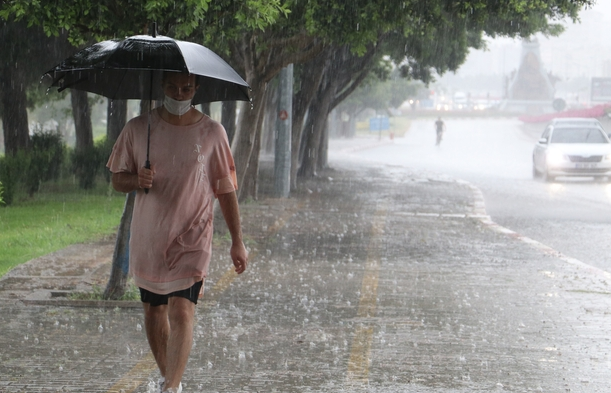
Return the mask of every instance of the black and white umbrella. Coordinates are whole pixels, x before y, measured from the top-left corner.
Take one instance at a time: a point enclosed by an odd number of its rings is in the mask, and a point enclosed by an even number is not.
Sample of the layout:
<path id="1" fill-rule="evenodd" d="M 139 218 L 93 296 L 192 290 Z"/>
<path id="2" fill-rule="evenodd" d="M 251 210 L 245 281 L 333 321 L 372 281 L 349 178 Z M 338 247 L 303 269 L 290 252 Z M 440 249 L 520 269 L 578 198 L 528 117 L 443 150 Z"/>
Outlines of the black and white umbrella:
<path id="1" fill-rule="evenodd" d="M 193 104 L 218 101 L 249 100 L 249 86 L 230 65 L 210 49 L 195 43 L 177 40 L 163 36 L 136 35 L 122 40 L 110 40 L 97 43 L 85 48 L 63 61 L 45 74 L 42 78 L 51 78 L 51 87 L 57 87 L 59 91 L 70 88 L 102 95 L 111 99 L 142 99 L 159 100 L 164 98 L 161 81 L 164 72 L 186 72 L 197 75 L 200 86 L 193 99 Z"/>

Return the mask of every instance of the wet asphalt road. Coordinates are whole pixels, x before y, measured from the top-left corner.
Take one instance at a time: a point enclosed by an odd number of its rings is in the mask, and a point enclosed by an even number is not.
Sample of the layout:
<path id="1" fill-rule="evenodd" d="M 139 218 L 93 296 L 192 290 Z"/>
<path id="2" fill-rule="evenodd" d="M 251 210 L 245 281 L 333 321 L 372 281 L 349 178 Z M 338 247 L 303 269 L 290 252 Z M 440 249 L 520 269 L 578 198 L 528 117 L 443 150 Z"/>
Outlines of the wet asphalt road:
<path id="1" fill-rule="evenodd" d="M 476 189 L 443 176 L 395 166 L 366 164 L 343 144 L 334 141 L 331 162 L 335 170 L 323 172 L 320 179 L 306 183 L 290 200 L 267 200 L 243 206 L 244 230 L 251 238 L 252 265 L 247 273 L 238 277 L 228 272 L 229 260 L 216 246 L 205 299 L 198 307 L 194 346 L 183 383 L 185 392 L 607 392 L 610 384 L 610 307 L 609 276 L 577 261 L 560 257 L 539 243 L 529 243 L 494 223 L 482 213 L 482 202 Z M 157 376 L 142 327 L 142 317 L 139 308 L 86 308 L 4 302 L 0 307 L 0 392 L 148 392 Z"/>
<path id="2" fill-rule="evenodd" d="M 446 174 L 455 179 L 464 179 L 477 186 L 483 193 L 487 211 L 495 222 L 547 245 L 567 255 L 604 270 L 611 272 L 611 185 L 603 181 L 595 181 L 590 178 L 561 178 L 550 184 L 532 178 L 532 149 L 543 130 L 544 125 L 538 124 L 524 127 L 522 122 L 515 119 L 496 119 L 492 118 L 470 119 L 446 119 L 447 130 L 440 148 L 434 147 L 434 135 L 433 120 L 415 120 L 405 138 L 397 138 L 393 144 L 360 152 L 359 156 L 375 162 L 381 162 L 391 165 Z"/>

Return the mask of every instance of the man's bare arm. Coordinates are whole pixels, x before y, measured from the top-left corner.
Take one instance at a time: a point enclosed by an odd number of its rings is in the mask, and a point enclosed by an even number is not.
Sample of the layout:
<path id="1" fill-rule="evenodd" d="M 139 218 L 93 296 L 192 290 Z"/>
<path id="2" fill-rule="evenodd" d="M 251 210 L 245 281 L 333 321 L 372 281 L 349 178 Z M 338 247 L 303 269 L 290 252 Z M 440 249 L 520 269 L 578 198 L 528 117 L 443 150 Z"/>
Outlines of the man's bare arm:
<path id="1" fill-rule="evenodd" d="M 243 243 L 238 202 L 235 191 L 230 193 L 218 195 L 219 204 L 232 239 L 232 244 L 230 254 L 235 267 L 235 271 L 239 274 L 245 271 L 248 263 L 248 253 Z"/>
<path id="2" fill-rule="evenodd" d="M 150 169 L 142 168 L 141 167 L 137 174 L 126 172 L 113 173 L 111 180 L 114 189 L 120 192 L 128 193 L 138 189 L 144 188 L 149 189 L 152 187 L 155 173 L 154 166 Z"/>

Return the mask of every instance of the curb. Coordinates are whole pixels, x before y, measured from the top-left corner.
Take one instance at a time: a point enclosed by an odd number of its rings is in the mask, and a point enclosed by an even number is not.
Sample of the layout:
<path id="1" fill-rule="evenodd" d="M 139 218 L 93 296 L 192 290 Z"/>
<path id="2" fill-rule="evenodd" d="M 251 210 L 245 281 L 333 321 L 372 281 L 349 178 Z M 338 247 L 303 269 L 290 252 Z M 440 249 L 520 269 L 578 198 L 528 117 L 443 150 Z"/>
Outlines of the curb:
<path id="1" fill-rule="evenodd" d="M 502 226 L 493 221 L 486 211 L 485 206 L 485 202 L 481 190 L 469 182 L 462 180 L 457 180 L 457 182 L 466 185 L 472 190 L 474 199 L 473 217 L 478 218 L 483 225 L 497 233 L 503 234 L 520 241 L 531 246 L 547 255 L 555 257 L 566 263 L 579 267 L 592 274 L 598 277 L 606 279 L 611 279 L 611 273 L 583 262 L 575 258 L 565 255 L 549 246 Z"/>

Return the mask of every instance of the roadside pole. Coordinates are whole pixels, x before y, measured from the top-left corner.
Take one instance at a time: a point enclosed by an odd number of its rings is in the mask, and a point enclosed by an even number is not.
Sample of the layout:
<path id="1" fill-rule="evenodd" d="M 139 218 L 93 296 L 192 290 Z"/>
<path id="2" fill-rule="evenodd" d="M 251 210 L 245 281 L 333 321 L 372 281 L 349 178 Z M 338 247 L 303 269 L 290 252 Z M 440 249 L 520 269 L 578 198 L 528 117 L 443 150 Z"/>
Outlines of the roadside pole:
<path id="1" fill-rule="evenodd" d="M 274 193 L 275 197 L 288 198 L 290 190 L 291 154 L 291 136 L 292 114 L 293 78 L 293 64 L 291 64 L 281 70 L 280 75 L 278 109 L 278 117 L 276 121 L 275 157 L 274 176 Z"/>

